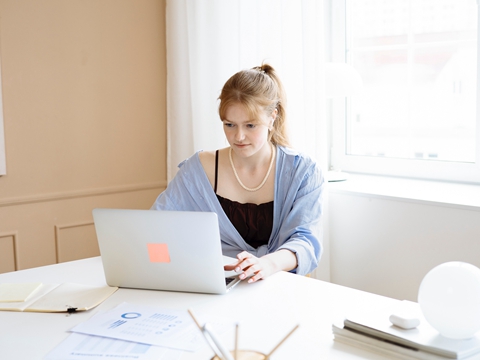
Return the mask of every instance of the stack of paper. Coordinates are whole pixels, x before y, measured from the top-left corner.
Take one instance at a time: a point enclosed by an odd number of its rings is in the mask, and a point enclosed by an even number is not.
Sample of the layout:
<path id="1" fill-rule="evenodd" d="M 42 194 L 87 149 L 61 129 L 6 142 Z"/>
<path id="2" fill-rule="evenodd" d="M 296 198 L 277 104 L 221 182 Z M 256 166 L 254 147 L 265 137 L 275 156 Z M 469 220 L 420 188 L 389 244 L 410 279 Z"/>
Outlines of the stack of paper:
<path id="1" fill-rule="evenodd" d="M 475 354 L 480 354 L 480 334 L 472 338 L 463 340 L 450 339 L 443 336 L 437 331 L 421 316 L 420 325 L 413 329 L 403 329 L 392 324 L 389 319 L 391 314 L 382 310 L 369 313 L 356 314 L 345 319 L 342 324 L 333 324 L 334 340 L 377 352 L 399 357 L 430 360 L 449 359 L 464 359 Z"/>
<path id="2" fill-rule="evenodd" d="M 165 360 L 178 360 L 184 351 L 194 352 L 204 345 L 204 340 L 189 315 L 187 311 L 183 311 L 122 303 L 110 311 L 97 313 L 89 320 L 79 324 L 71 330 L 72 334 L 63 342 L 49 353 L 45 359 L 50 360 L 76 360 L 88 358 L 90 360 L 110 359 Z"/>

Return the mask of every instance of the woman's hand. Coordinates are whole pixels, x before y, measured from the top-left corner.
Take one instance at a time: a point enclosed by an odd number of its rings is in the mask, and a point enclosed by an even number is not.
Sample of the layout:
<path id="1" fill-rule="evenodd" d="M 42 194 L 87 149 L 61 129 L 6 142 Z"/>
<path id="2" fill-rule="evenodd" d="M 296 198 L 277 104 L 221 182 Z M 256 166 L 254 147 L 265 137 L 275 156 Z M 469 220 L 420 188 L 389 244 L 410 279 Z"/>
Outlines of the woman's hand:
<path id="1" fill-rule="evenodd" d="M 223 266 L 228 271 L 233 270 L 240 274 L 239 277 L 242 280 L 248 279 L 248 283 L 252 283 L 265 278 L 279 271 L 284 270 L 288 271 L 293 269 L 297 266 L 295 254 L 288 250 L 280 250 L 278 251 L 259 258 L 245 251 L 242 252 L 237 255 L 238 263 Z"/>

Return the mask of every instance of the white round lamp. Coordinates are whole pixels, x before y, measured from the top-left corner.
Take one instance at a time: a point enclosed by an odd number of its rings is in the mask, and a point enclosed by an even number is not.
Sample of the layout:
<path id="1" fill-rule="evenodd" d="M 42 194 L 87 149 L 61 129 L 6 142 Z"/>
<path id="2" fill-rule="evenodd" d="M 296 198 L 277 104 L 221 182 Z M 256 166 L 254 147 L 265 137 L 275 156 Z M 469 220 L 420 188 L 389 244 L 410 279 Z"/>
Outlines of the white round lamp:
<path id="1" fill-rule="evenodd" d="M 418 302 L 425 318 L 430 325 L 438 331 L 443 336 L 454 339 L 465 339 L 473 337 L 476 332 L 480 330 L 480 269 L 471 264 L 463 262 L 456 261 L 441 264 L 429 271 L 422 281 L 419 289 L 418 298 Z"/>

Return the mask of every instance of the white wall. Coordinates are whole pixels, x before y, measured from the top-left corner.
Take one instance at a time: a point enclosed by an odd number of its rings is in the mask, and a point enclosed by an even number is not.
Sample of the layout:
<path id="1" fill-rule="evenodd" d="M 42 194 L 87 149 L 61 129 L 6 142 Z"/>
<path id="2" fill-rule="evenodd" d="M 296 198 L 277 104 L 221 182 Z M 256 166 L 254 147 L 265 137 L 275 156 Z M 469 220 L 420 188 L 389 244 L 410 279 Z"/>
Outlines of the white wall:
<path id="1" fill-rule="evenodd" d="M 370 194 L 350 193 L 331 189 L 329 195 L 330 268 L 332 282 L 338 284 L 399 299 L 417 300 L 418 289 L 423 278 L 430 269 L 444 262 L 458 260 L 468 262 L 480 267 L 480 211 L 473 208 L 406 200 L 399 198 L 378 196 Z"/>

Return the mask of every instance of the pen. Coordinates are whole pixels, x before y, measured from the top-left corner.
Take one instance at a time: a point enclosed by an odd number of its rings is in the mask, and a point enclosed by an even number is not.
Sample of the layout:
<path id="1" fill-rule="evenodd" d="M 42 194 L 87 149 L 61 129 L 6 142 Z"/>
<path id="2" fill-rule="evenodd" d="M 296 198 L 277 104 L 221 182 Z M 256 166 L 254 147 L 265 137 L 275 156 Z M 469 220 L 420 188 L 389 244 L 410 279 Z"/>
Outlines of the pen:
<path id="1" fill-rule="evenodd" d="M 212 349 L 216 347 L 221 356 L 214 350 L 218 357 L 219 356 L 221 359 L 226 360 L 234 360 L 231 355 L 230 353 L 223 345 L 219 340 L 216 335 L 213 331 L 210 325 L 211 324 L 206 323 L 203 327 L 203 332 L 205 337 L 210 344 L 212 348 Z"/>
<path id="2" fill-rule="evenodd" d="M 190 315 L 198 327 L 202 332 L 209 345 L 214 352 L 217 357 L 222 360 L 235 360 L 231 356 L 229 352 L 220 342 L 216 336 L 213 332 L 209 324 L 206 324 L 202 327 L 194 315 L 192 309 L 187 309 Z"/>

